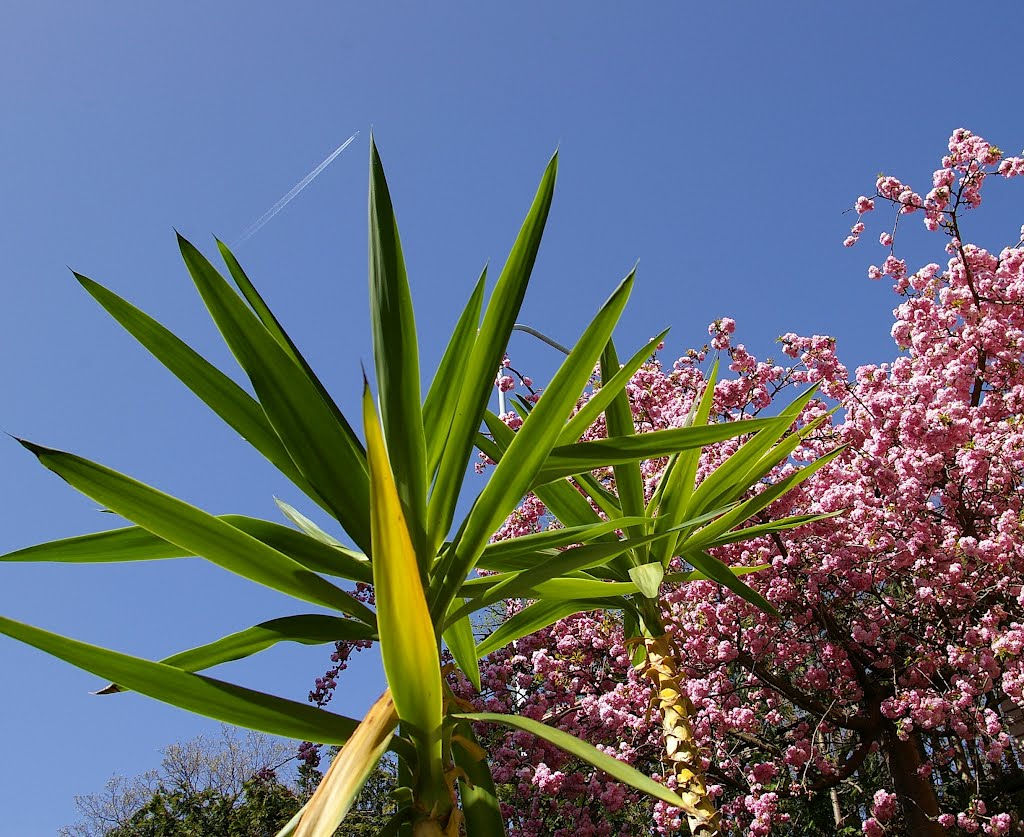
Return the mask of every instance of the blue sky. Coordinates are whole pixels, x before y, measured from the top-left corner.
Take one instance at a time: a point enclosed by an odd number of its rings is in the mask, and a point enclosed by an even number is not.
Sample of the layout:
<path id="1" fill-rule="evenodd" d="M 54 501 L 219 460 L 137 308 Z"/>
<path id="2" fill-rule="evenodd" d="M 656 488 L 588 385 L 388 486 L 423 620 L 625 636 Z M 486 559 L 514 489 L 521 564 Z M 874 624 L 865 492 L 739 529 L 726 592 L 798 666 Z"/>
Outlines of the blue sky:
<path id="1" fill-rule="evenodd" d="M 993 15 L 968 34 L 959 7 L 944 3 L 389 4 L 224 2 L 200 7 L 109 2 L 100 5 L 41 1 L 8 9 L 0 36 L 0 192 L 4 262 L 0 319 L 0 429 L 98 460 L 208 509 L 277 519 L 272 494 L 300 504 L 300 497 L 110 320 L 72 280 L 67 265 L 102 282 L 157 317 L 224 369 L 234 370 L 179 261 L 172 227 L 210 252 L 213 234 L 232 241 L 348 135 L 361 135 L 309 188 L 238 251 L 240 259 L 344 409 L 356 412 L 361 362 L 370 358 L 366 302 L 366 152 L 370 126 L 376 134 L 398 212 L 428 370 L 439 356 L 461 304 L 485 260 L 500 266 L 552 149 L 561 149 L 560 186 L 522 320 L 570 344 L 620 278 L 640 259 L 638 282 L 618 342 L 630 348 L 672 324 L 666 356 L 704 341 L 709 320 L 729 314 L 751 352 L 765 355 L 782 332 L 834 334 L 848 365 L 889 359 L 890 291 L 865 279 L 866 264 L 883 258 L 871 234 L 851 252 L 840 245 L 853 218 L 842 213 L 882 169 L 925 187 L 951 129 L 964 125 L 1015 154 L 1024 141 L 1024 123 L 1007 95 L 1022 66 L 1013 32 Z M 95 699 L 96 679 L 2 638 L 0 664 L 5 673 L 0 768 L 7 833 L 48 835 L 75 818 L 72 796 L 99 790 L 112 773 L 134 774 L 157 764 L 159 748 L 211 727 L 209 722 L 131 695 Z M 304 607 L 194 560 L 123 566 L 0 566 L 0 614 L 153 659 Z M 113 524 L 10 440 L 0 444 L 0 552 Z M 323 650 L 283 648 L 216 674 L 301 700 L 327 661 Z M 1024 221 L 1012 188 L 991 188 L 975 240 L 1001 247 Z M 358 716 L 380 690 L 378 667 L 368 652 L 342 684 L 334 708 Z M 542 382 L 556 358 L 521 335 L 510 348 L 516 363 Z M 939 261 L 941 242 L 915 230 L 903 252 Z"/>

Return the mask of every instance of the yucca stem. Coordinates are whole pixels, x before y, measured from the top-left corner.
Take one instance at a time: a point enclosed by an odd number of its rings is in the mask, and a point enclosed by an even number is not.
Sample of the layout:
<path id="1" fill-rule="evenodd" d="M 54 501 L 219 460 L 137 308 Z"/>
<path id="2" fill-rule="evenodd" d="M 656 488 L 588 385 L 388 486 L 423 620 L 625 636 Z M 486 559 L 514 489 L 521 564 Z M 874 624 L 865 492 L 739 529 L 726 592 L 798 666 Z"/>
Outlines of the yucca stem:
<path id="1" fill-rule="evenodd" d="M 451 764 L 450 745 L 445 748 L 440 764 L 434 765 L 430 771 L 421 775 L 420 780 L 414 787 L 412 836 L 417 837 L 458 837 L 461 830 L 462 814 L 457 805 L 454 786 L 455 776 L 454 772 L 436 769 L 442 764 Z"/>
<path id="2" fill-rule="evenodd" d="M 444 837 L 445 832 L 440 823 L 433 819 L 422 820 L 414 824 L 413 829 L 413 837 Z"/>
<path id="3" fill-rule="evenodd" d="M 676 793 L 703 816 L 686 815 L 692 837 L 717 837 L 720 833 L 720 814 L 708 792 L 700 749 L 693 736 L 692 721 L 695 711 L 692 703 L 682 688 L 683 675 L 679 671 L 679 653 L 669 634 L 645 638 L 646 659 L 641 663 L 643 672 L 655 689 L 652 701 L 660 713 L 666 758 L 670 764 L 677 783 Z"/>
<path id="4" fill-rule="evenodd" d="M 461 832 L 462 815 L 460 810 L 451 806 L 445 813 L 422 814 L 413 820 L 412 833 L 413 837 L 457 837 Z"/>

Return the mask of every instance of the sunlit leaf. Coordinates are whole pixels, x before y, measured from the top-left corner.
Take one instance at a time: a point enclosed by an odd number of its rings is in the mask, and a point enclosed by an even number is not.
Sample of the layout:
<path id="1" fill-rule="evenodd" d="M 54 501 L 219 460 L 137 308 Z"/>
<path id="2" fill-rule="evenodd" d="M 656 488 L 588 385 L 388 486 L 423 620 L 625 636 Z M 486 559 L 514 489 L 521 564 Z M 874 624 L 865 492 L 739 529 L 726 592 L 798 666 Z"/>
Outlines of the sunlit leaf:
<path id="1" fill-rule="evenodd" d="M 459 796 L 464 817 L 467 837 L 499 837 L 505 833 L 505 824 L 492 775 L 487 762 L 486 753 L 480 746 L 469 722 L 460 720 L 454 727 L 452 738 L 452 752 L 454 763 L 460 772 L 459 783 Z"/>
<path id="2" fill-rule="evenodd" d="M 575 443 L 609 406 L 620 393 L 624 394 L 626 385 L 645 362 L 649 360 L 656 348 L 670 331 L 667 329 L 639 349 L 620 369 L 616 358 L 607 370 L 602 363 L 602 375 L 605 379 L 587 401 L 562 429 L 558 441 L 558 445 L 567 445 Z"/>
<path id="3" fill-rule="evenodd" d="M 681 451 L 698 448 L 757 431 L 769 425 L 774 419 L 752 419 L 742 422 L 725 422 L 699 427 L 674 428 L 629 436 L 620 436 L 577 443 L 573 445 L 553 448 L 532 483 L 533 487 L 556 480 L 605 467 L 661 457 Z"/>
<path id="4" fill-rule="evenodd" d="M 519 429 L 469 513 L 456 541 L 442 564 L 443 583 L 432 585 L 432 605 L 435 617 L 441 617 L 458 587 L 475 565 L 492 534 L 529 490 L 535 475 L 543 465 L 556 441 L 561 427 L 574 408 L 599 356 L 620 316 L 631 291 L 634 278 L 632 273 L 624 279 L 602 307 L 554 376 L 544 395 Z"/>
<path id="5" fill-rule="evenodd" d="M 219 416 L 302 490 L 315 500 L 322 502 L 297 467 L 266 416 L 260 404 L 230 378 L 204 359 L 165 327 L 106 288 L 83 275 L 75 273 L 76 278 L 85 289 L 110 315 Z"/>
<path id="6" fill-rule="evenodd" d="M 0 556 L 0 562 L 111 563 L 157 560 L 190 557 L 195 553 L 167 541 L 137 525 L 114 530 L 73 537 L 31 546 Z M 239 515 L 223 515 L 218 518 L 289 557 L 311 571 L 372 584 L 372 571 L 367 557 L 341 546 L 328 546 L 323 542 L 276 523 Z"/>
<path id="7" fill-rule="evenodd" d="M 684 551 L 707 549 L 721 535 L 745 522 L 802 482 L 837 457 L 846 448 L 842 447 L 832 451 L 766 488 L 707 526 L 683 540 L 679 548 Z"/>
<path id="8" fill-rule="evenodd" d="M 245 658 L 267 649 L 280 642 L 292 642 L 309 645 L 325 644 L 343 640 L 350 641 L 364 641 L 376 638 L 373 629 L 355 620 L 316 614 L 307 614 L 270 620 L 204 645 L 184 651 L 163 659 L 161 663 L 189 672 L 202 671 L 221 664 Z M 97 691 L 97 694 L 110 694 L 125 690 L 116 683 Z"/>
<path id="9" fill-rule="evenodd" d="M 725 587 L 740 597 L 775 617 L 779 619 L 779 612 L 761 594 L 739 581 L 736 574 L 720 561 L 706 552 L 687 550 L 684 555 L 684 559 L 709 579 Z"/>
<path id="10" fill-rule="evenodd" d="M 347 423 L 341 423 L 315 386 L 285 348 L 270 333 L 207 260 L 194 246 L 179 236 L 179 246 L 193 280 L 227 344 L 250 379 L 265 413 L 297 466 L 358 546 L 369 553 L 369 502 L 365 454 L 361 444 Z"/>
<path id="11" fill-rule="evenodd" d="M 421 409 L 419 358 L 414 314 L 397 224 L 384 171 L 374 140 L 370 138 L 369 222 L 369 270 L 370 306 L 376 376 L 381 419 L 395 481 L 422 571 L 426 572 L 433 554 L 427 554 L 426 539 L 426 447 Z"/>
<path id="12" fill-rule="evenodd" d="M 287 502 L 275 497 L 275 503 L 287 519 L 293 523 L 297 528 L 305 534 L 330 546 L 339 547 L 344 546 L 341 542 L 322 529 L 310 519 L 301 513 Z"/>
<path id="13" fill-rule="evenodd" d="M 501 362 L 522 303 L 537 254 L 554 192 L 558 157 L 556 153 L 549 162 L 530 208 L 488 303 L 479 333 L 463 370 L 463 382 L 428 507 L 428 530 L 430 544 L 436 549 L 444 541 L 452 522 L 459 494 L 473 449 L 474 440 L 493 387 L 494 376 Z"/>
<path id="14" fill-rule="evenodd" d="M 427 470 L 428 482 L 433 479 L 446 444 L 465 379 L 465 368 L 471 355 L 479 326 L 487 272 L 486 266 L 481 273 L 470 297 L 454 329 L 450 340 L 427 394 L 422 408 L 423 424 L 427 447 Z"/>
<path id="15" fill-rule="evenodd" d="M 313 740 L 328 744 L 343 745 L 358 725 L 356 721 L 301 703 L 270 695 L 204 676 L 185 672 L 175 667 L 138 658 L 88 644 L 0 616 L 0 632 L 111 682 L 169 704 L 227 723 L 299 740 Z"/>
<path id="16" fill-rule="evenodd" d="M 534 564 L 537 557 L 545 553 L 554 554 L 557 549 L 568 546 L 587 543 L 627 525 L 634 525 L 643 522 L 644 518 L 621 518 L 617 520 L 587 525 L 549 529 L 536 533 L 494 542 L 486 547 L 478 564 L 479 568 L 503 571 L 525 569 Z"/>
<path id="17" fill-rule="evenodd" d="M 370 709 L 333 762 L 306 806 L 295 831 L 296 837 L 331 837 L 350 809 L 366 781 L 387 750 L 398 720 L 390 692 L 386 691 Z"/>
<path id="18" fill-rule="evenodd" d="M 200 556 L 236 574 L 300 599 L 349 613 L 354 601 L 352 597 L 283 554 L 226 522 L 180 500 L 95 463 L 74 455 L 46 448 L 24 440 L 19 440 L 23 446 L 35 454 L 42 464 L 59 475 L 71 485 L 107 508 L 194 555 Z"/>
<path id="19" fill-rule="evenodd" d="M 404 516 L 368 383 L 364 388 L 363 414 L 370 474 L 374 589 L 383 666 L 399 717 L 417 741 L 424 772 L 441 768 L 441 751 L 442 690 L 438 644 L 427 606 L 414 547 Z"/>
<path id="20" fill-rule="evenodd" d="M 269 333 L 275 339 L 302 370 L 308 380 L 319 393 L 334 415 L 336 421 L 355 439 L 350 425 L 317 376 L 256 289 L 227 245 L 218 239 L 216 243 L 235 283 L 256 315 Z"/>
<path id="21" fill-rule="evenodd" d="M 663 531 L 677 524 L 683 519 L 696 486 L 696 479 L 702 451 L 698 447 L 679 453 L 671 468 L 665 468 L 658 486 L 658 501 L 656 507 L 655 531 Z M 702 427 L 707 425 L 713 403 L 719 363 L 716 359 L 707 377 L 701 397 L 692 407 L 688 426 Z M 652 548 L 653 555 L 665 568 L 676 552 L 676 541 L 666 540 Z M 741 492 L 746 487 L 740 487 Z"/>
<path id="22" fill-rule="evenodd" d="M 447 618 L 443 639 L 457 664 L 477 690 L 481 691 L 481 677 L 472 625 L 468 614 L 453 620 Z M 460 598 L 456 596 L 451 605 L 449 616 L 455 613 L 465 602 Z"/>
<path id="23" fill-rule="evenodd" d="M 530 733 L 558 747 L 564 751 L 601 770 L 613 778 L 682 810 L 686 813 L 701 816 L 699 812 L 665 786 L 656 782 L 649 776 L 568 733 L 527 717 L 492 713 L 453 713 L 453 717 L 479 722 L 504 725 Z"/>
<path id="24" fill-rule="evenodd" d="M 477 646 L 477 655 L 482 658 L 520 638 L 534 633 L 560 620 L 581 612 L 626 608 L 630 606 L 624 598 L 604 600 L 559 600 L 539 601 L 525 608 L 504 621 L 498 628 Z"/>

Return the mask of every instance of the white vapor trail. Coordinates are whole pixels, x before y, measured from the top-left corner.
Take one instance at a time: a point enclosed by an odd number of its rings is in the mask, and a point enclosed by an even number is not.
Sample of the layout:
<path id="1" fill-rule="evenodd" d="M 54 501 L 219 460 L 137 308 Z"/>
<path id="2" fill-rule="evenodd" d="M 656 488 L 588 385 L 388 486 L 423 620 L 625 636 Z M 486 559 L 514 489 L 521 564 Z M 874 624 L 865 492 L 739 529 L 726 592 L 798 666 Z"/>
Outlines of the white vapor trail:
<path id="1" fill-rule="evenodd" d="M 315 168 L 303 178 L 266 212 L 255 221 L 250 227 L 245 230 L 231 246 L 233 248 L 245 242 L 277 215 L 281 211 L 326 168 L 338 156 L 355 140 L 359 132 L 356 132 L 330 154 Z"/>

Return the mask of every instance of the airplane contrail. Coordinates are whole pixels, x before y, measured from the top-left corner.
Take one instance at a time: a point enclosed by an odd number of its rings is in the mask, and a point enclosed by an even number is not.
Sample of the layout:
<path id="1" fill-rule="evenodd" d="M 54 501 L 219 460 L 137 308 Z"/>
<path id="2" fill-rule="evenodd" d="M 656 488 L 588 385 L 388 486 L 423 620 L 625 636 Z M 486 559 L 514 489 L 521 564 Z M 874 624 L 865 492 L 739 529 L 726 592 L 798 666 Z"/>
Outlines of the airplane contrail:
<path id="1" fill-rule="evenodd" d="M 302 179 L 266 212 L 241 234 L 239 238 L 231 245 L 232 249 L 239 246 L 250 238 L 278 214 L 338 156 L 351 144 L 358 135 L 358 130 L 336 149 L 315 168 Z"/>

